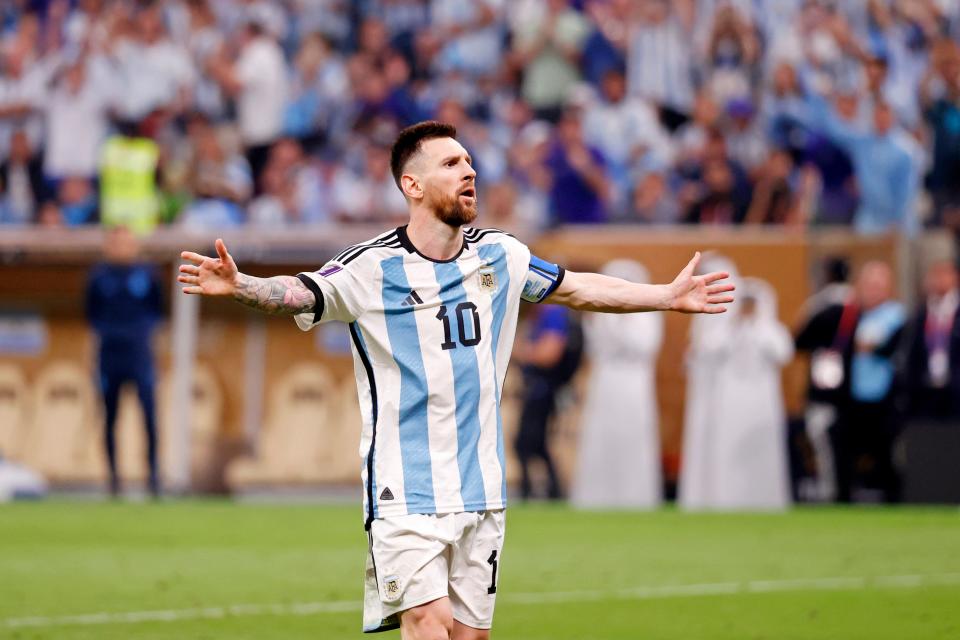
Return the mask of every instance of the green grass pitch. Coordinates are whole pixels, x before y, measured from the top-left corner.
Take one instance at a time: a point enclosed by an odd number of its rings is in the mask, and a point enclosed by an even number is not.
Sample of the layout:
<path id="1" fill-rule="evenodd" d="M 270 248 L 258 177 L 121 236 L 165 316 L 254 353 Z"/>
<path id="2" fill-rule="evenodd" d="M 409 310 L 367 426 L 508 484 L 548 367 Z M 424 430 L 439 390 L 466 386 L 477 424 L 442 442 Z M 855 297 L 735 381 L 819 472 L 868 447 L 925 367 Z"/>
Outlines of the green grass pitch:
<path id="1" fill-rule="evenodd" d="M 578 513 L 562 506 L 515 506 L 508 511 L 507 540 L 502 559 L 494 637 L 500 640 L 594 640 L 613 638 L 708 640 L 911 639 L 960 639 L 960 511 L 953 509 L 800 509 L 781 515 L 689 515 L 670 510 L 654 513 Z M 0 506 L 0 638 L 111 639 L 362 638 L 359 612 L 366 542 L 359 507 L 237 504 L 228 502 L 172 501 L 155 504 L 109 504 L 57 501 Z"/>

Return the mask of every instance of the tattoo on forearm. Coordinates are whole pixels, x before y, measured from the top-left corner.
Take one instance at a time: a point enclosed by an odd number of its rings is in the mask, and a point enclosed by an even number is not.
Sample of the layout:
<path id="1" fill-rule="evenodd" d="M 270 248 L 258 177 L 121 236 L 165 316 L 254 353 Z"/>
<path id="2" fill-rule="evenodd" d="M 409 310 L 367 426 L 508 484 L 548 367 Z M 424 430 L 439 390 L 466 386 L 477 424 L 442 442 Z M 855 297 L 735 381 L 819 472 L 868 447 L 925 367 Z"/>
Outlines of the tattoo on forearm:
<path id="1" fill-rule="evenodd" d="M 314 294 L 297 278 L 292 276 L 280 276 L 269 278 L 257 278 L 240 273 L 234 295 L 234 299 L 245 305 L 267 313 L 281 315 L 294 315 L 312 310 L 315 306 L 316 302 Z"/>

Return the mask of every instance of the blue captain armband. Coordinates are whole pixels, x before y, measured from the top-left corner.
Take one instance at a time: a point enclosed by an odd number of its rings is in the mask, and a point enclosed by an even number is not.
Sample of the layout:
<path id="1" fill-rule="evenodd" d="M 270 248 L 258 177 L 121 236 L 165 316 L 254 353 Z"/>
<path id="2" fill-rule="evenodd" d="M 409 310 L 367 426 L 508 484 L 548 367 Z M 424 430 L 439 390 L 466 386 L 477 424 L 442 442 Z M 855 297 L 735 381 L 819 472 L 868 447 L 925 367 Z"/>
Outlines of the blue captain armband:
<path id="1" fill-rule="evenodd" d="M 526 279 L 521 297 L 527 302 L 540 303 L 556 290 L 562 282 L 566 271 L 561 267 L 555 264 L 547 262 L 535 256 L 531 255 Z"/>

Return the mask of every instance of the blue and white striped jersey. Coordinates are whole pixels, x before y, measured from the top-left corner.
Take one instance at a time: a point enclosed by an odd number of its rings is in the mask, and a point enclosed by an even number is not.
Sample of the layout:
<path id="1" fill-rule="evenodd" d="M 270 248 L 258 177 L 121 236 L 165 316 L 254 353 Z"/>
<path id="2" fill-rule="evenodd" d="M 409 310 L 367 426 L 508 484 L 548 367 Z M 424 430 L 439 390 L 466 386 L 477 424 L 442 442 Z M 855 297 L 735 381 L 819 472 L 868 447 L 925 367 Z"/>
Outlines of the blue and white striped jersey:
<path id="1" fill-rule="evenodd" d="M 500 230 L 465 228 L 462 251 L 450 261 L 434 261 L 418 253 L 402 227 L 342 252 L 318 271 L 297 275 L 317 295 L 316 311 L 295 317 L 303 331 L 328 320 L 349 323 L 363 424 L 360 450 L 367 519 L 408 514 L 437 514 L 505 508 L 506 492 L 503 431 L 499 408 L 500 395 L 513 344 L 520 299 L 538 303 L 551 294 L 562 281 L 564 269 L 534 257 L 523 243 Z"/>

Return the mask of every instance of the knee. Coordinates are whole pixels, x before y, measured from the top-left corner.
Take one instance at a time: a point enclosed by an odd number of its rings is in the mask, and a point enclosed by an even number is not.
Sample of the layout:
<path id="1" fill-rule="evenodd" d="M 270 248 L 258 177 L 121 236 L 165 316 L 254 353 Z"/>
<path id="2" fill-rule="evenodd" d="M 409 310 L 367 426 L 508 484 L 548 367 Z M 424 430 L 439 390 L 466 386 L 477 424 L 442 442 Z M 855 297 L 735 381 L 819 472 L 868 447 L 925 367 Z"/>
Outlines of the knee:
<path id="1" fill-rule="evenodd" d="M 450 611 L 438 606 L 431 606 L 433 603 L 404 611 L 401 616 L 402 640 L 450 640 L 453 628 L 453 619 Z"/>

